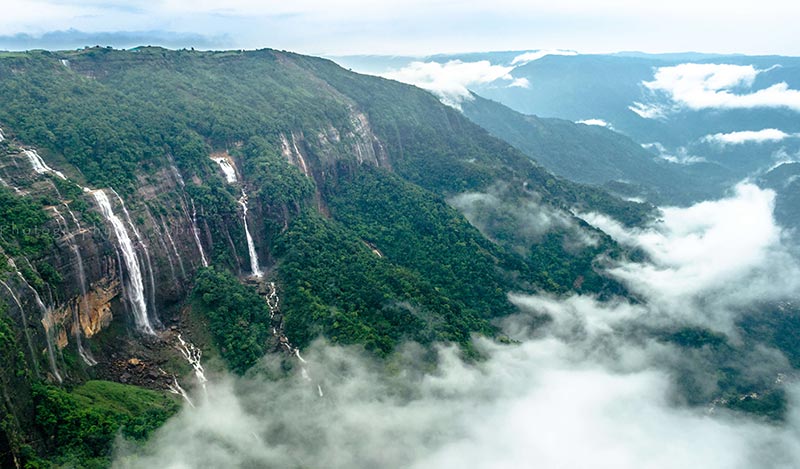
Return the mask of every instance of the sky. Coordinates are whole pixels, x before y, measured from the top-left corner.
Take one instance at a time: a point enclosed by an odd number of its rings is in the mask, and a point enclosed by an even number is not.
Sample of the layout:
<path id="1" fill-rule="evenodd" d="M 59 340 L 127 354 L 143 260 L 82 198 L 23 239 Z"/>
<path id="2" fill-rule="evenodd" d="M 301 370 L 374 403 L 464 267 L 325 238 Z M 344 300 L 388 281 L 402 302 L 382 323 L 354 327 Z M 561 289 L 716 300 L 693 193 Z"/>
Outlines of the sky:
<path id="1" fill-rule="evenodd" d="M 207 49 L 268 47 L 318 55 L 375 54 L 421 55 L 473 51 L 547 49 L 560 48 L 592 53 L 634 50 L 649 52 L 691 51 L 729 53 L 800 55 L 800 41 L 796 41 L 796 19 L 800 14 L 800 3 L 783 0 L 731 1 L 676 0 L 669 2 L 643 2 L 639 0 L 578 0 L 555 2 L 548 0 L 507 0 L 481 1 L 459 0 L 348 0 L 338 1 L 318 0 L 270 1 L 248 0 L 3 0 L 0 13 L 0 49 L 69 48 L 95 44 L 122 47 L 147 44 Z"/>

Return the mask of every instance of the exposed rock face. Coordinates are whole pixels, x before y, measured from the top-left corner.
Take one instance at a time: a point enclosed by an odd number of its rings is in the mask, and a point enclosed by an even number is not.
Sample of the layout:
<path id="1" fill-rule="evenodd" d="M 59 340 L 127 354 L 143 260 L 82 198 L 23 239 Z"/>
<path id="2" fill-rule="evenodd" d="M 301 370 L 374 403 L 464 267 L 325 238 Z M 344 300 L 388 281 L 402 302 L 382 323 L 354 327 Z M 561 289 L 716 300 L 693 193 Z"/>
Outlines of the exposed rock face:
<path id="1" fill-rule="evenodd" d="M 86 308 L 81 308 L 79 314 L 81 328 L 85 337 L 90 338 L 99 332 L 110 323 L 113 318 L 111 306 L 111 301 L 121 293 L 119 278 L 108 279 L 104 278 L 94 284 L 92 289 L 88 292 L 85 301 L 78 301 L 79 306 L 85 304 Z"/>
<path id="2" fill-rule="evenodd" d="M 40 292 L 47 306 L 47 314 L 29 313 L 43 327 L 32 335 L 36 349 L 40 349 L 45 337 L 50 337 L 59 352 L 75 346 L 77 334 L 87 341 L 83 348 L 91 348 L 91 341 L 118 319 L 131 324 L 126 292 L 127 266 L 123 263 L 115 233 L 99 215 L 98 208 L 91 197 L 84 197 L 89 211 L 72 209 L 73 200 L 63 200 L 48 171 L 36 171 L 22 150 L 7 147 L 0 164 L 0 174 L 3 184 L 14 188 L 21 197 L 46 197 L 54 200 L 51 210 L 53 218 L 47 229 L 56 234 L 56 247 L 49 262 L 64 280 L 58 291 Z M 241 220 L 236 213 L 222 215 L 223 221 L 212 222 L 206 214 L 206 208 L 188 193 L 184 177 L 169 154 L 165 154 L 162 161 L 151 161 L 158 168 L 138 175 L 135 193 L 118 196 L 109 188 L 105 188 L 115 212 L 125 222 L 140 258 L 148 309 L 156 321 L 170 322 L 170 308 L 184 300 L 195 271 L 203 266 L 200 251 L 210 252 L 224 250 L 235 271 L 243 272 L 241 263 L 248 258 Z M 384 146 L 373 132 L 365 114 L 352 105 L 349 109 L 349 125 L 339 129 L 331 123 L 321 125 L 316 132 L 297 130 L 279 135 L 279 149 L 285 158 L 319 187 L 328 177 L 335 177 L 336 164 L 390 167 L 388 155 Z M 248 176 L 227 149 L 209 151 L 209 173 L 232 168 L 233 174 L 223 175 L 239 184 L 247 184 Z M 40 156 L 52 173 L 72 184 L 78 171 L 56 155 L 40 150 Z M 257 250 L 269 257 L 269 250 L 261 234 L 262 224 L 254 221 L 253 231 Z M 265 215 L 265 210 L 255 198 L 250 207 L 256 221 Z M 195 173 L 185 175 L 186 179 L 201 185 L 211 174 Z M 317 189 L 315 200 L 321 213 L 327 214 L 324 198 Z M 241 148 L 244 142 L 233 142 L 231 149 Z M 23 298 L 30 293 L 21 288 L 18 293 Z M 287 227 L 288 215 L 281 221 Z M 87 220 L 87 212 L 95 215 Z"/>

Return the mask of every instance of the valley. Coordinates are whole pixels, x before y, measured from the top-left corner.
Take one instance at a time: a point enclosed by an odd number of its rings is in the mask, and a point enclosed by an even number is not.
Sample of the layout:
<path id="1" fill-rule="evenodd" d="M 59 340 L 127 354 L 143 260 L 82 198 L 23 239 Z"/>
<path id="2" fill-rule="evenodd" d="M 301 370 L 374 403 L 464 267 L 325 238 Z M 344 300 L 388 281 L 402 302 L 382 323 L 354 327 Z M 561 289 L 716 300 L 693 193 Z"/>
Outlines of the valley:
<path id="1" fill-rule="evenodd" d="M 771 468 L 795 460 L 797 445 L 790 440 L 796 418 L 798 282 L 794 161 L 760 171 L 772 157 L 735 165 L 736 151 L 704 154 L 709 164 L 688 169 L 643 146 L 647 125 L 662 125 L 657 142 L 691 148 L 679 131 L 659 120 L 632 123 L 595 109 L 576 114 L 562 95 L 558 115 L 531 89 L 477 87 L 458 102 L 395 80 L 350 72 L 330 60 L 271 49 L 207 51 L 142 46 L 126 50 L 95 46 L 77 50 L 0 53 L 0 283 L 1 416 L 0 461 L 4 467 L 464 467 L 518 467 L 535 457 L 554 465 L 563 456 L 576 468 L 587 461 L 529 441 L 554 429 L 560 439 L 575 429 L 595 452 L 624 449 L 601 430 L 617 422 L 622 436 L 637 439 L 644 451 L 619 467 L 636 467 L 666 437 L 686 464 L 768 461 Z M 655 59 L 544 55 L 508 73 L 576 60 L 612 67 L 624 62 L 645 80 Z M 699 445 L 708 434 L 718 438 L 698 460 Z M 512 98 L 517 110 L 500 103 L 509 93 L 535 93 Z M 700 133 L 730 132 L 712 123 Z M 500 455 L 504 440 L 519 450 Z M 664 426 L 640 422 L 639 412 Z M 516 61 L 510 52 L 491 59 Z"/>

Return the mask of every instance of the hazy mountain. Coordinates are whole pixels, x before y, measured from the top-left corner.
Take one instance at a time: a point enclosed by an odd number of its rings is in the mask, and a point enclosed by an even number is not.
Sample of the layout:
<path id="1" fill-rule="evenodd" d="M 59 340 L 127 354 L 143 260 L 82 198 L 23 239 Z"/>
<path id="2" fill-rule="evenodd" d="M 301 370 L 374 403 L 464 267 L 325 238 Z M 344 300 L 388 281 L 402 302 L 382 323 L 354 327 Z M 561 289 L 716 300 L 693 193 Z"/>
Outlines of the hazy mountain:
<path id="1" fill-rule="evenodd" d="M 3 379 L 6 415 L 18 416 L 15 424 L 4 429 L 4 458 L 30 451 L 62 461 L 101 461 L 108 456 L 116 429 L 125 424 L 127 437 L 142 438 L 175 410 L 160 394 L 142 393 L 130 383 L 157 391 L 179 389 L 173 376 L 187 372 L 177 346 L 190 360 L 191 340 L 222 367 L 243 375 L 267 353 L 290 360 L 319 336 L 337 344 L 357 344 L 376 356 L 387 356 L 408 339 L 428 347 L 440 342 L 458 343 L 468 356 L 475 354 L 470 334 L 499 335 L 493 320 L 515 312 L 507 291 L 591 292 L 604 297 L 625 289 L 597 268 L 598 256 L 620 256 L 622 250 L 606 235 L 575 217 L 572 211 L 600 211 L 634 226 L 652 217 L 652 207 L 623 201 L 602 191 L 558 178 L 421 89 L 383 79 L 350 73 L 326 60 L 275 51 L 190 52 L 143 47 L 129 51 L 95 48 L 72 52 L 9 53 L 0 57 L 2 153 L 3 250 L 7 337 Z M 137 421 L 142 407 L 160 408 Z M 83 428 L 81 421 L 106 429 Z M 542 219 L 528 219 L 531 209 Z"/>
<path id="2" fill-rule="evenodd" d="M 607 128 L 601 114 L 584 123 L 525 115 L 470 93 L 464 82 L 433 80 L 435 95 L 406 83 L 350 72 L 328 60 L 273 50 L 205 52 L 142 46 L 126 51 L 98 47 L 68 52 L 37 51 L 0 54 L 0 391 L 0 463 L 4 467 L 456 467 L 593 466 L 601 455 L 620 455 L 619 467 L 793 467 L 799 453 L 794 377 L 800 364 L 797 336 L 800 271 L 795 245 L 781 221 L 793 216 L 796 170 L 791 163 L 762 171 L 745 156 L 760 140 L 792 141 L 777 132 L 719 135 L 704 140 L 708 160 L 653 144 L 647 152 L 637 141 Z M 413 72 L 459 78 L 473 73 L 486 88 L 535 90 L 536 81 L 519 81 L 515 70 L 547 59 L 506 53 L 499 69 L 488 54 L 466 54 L 451 65 L 417 65 Z M 659 201 L 681 200 L 681 207 L 627 201 L 598 186 Z M 763 186 L 739 181 L 737 175 L 755 168 Z M 597 70 L 615 68 L 600 57 Z M 614 57 L 630 65 L 644 59 Z M 577 440 L 585 449 L 567 452 Z M 788 148 L 777 157 L 791 161 Z"/>
<path id="3" fill-rule="evenodd" d="M 397 57 L 390 64 L 366 57 L 337 58 L 340 62 L 363 66 L 365 71 L 386 75 L 421 86 L 457 102 L 468 98 L 465 93 L 452 98 L 452 90 L 462 86 L 481 96 L 503 104 L 523 114 L 602 124 L 628 136 L 674 166 L 676 171 L 687 173 L 701 184 L 698 194 L 709 191 L 720 194 L 733 183 L 800 152 L 800 125 L 797 96 L 800 91 L 800 59 L 793 57 L 697 54 L 693 53 L 652 55 L 640 53 L 623 53 L 608 55 L 580 55 L 567 51 L 520 51 L 439 56 L 411 59 L 403 66 Z M 485 118 L 481 125 L 490 126 Z"/>
<path id="4" fill-rule="evenodd" d="M 651 153 L 632 140 L 603 126 L 578 123 L 566 120 L 522 115 L 498 103 L 473 95 L 473 99 L 463 102 L 461 106 L 465 116 L 516 147 L 549 170 L 568 179 L 580 182 L 606 186 L 613 190 L 624 191 L 626 196 L 643 196 L 655 202 L 683 203 L 706 198 L 713 193 L 709 187 L 703 187 L 688 173 Z"/>

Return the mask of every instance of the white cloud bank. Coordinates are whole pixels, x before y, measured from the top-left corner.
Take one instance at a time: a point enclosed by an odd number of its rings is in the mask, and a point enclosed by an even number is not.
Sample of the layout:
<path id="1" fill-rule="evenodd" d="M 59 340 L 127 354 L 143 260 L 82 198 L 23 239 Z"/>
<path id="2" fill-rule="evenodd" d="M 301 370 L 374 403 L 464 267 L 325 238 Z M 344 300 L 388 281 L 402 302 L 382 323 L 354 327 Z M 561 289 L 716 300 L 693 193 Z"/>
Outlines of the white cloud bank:
<path id="1" fill-rule="evenodd" d="M 613 128 L 610 123 L 602 119 L 595 118 L 593 119 L 588 119 L 576 121 L 576 123 L 580 124 L 596 126 L 605 127 L 611 129 Z"/>
<path id="2" fill-rule="evenodd" d="M 314 385 L 301 379 L 229 381 L 209 386 L 209 397 L 195 409 L 187 408 L 166 424 L 136 457 L 120 447 L 114 468 L 253 467 L 398 468 L 485 469 L 533 467 L 575 469 L 588 467 L 621 469 L 695 467 L 712 468 L 791 467 L 800 460 L 800 444 L 791 430 L 799 417 L 793 413 L 786 427 L 773 426 L 722 413 L 712 418 L 697 410 L 675 409 L 669 402 L 670 378 L 657 370 L 612 371 L 592 360 L 577 360 L 571 345 L 554 339 L 528 340 L 521 345 L 500 347 L 482 341 L 477 345 L 491 358 L 478 364 L 464 364 L 452 348 L 439 350 L 439 368 L 433 372 L 404 372 L 391 376 L 381 371 L 381 366 L 343 348 L 315 348 L 307 358 L 317 365 L 310 370 L 326 390 L 320 398 Z M 419 363 L 412 352 L 403 359 Z"/>
<path id="3" fill-rule="evenodd" d="M 544 50 L 540 50 L 527 52 L 517 56 L 512 60 L 511 65 L 520 66 L 540 59 L 549 55 L 555 55 L 570 56 L 579 55 L 576 51 L 557 49 L 548 49 Z"/>
<path id="4" fill-rule="evenodd" d="M 480 85 L 495 82 L 506 82 L 505 86 L 509 87 L 530 88 L 529 79 L 522 77 L 514 77 L 511 72 L 516 68 L 549 55 L 577 55 L 576 51 L 556 49 L 548 49 L 522 53 L 514 58 L 509 66 L 494 64 L 487 60 L 468 62 L 453 60 L 443 63 L 432 61 L 428 62 L 416 61 L 396 70 L 391 70 L 382 74 L 383 77 L 414 85 L 432 92 L 438 96 L 443 103 L 458 109 L 463 101 L 472 99 L 469 88 L 474 85 Z"/>
<path id="5" fill-rule="evenodd" d="M 519 87 L 529 87 L 527 80 L 513 77 L 511 73 L 514 67 L 509 67 L 493 64 L 487 60 L 472 62 L 465 62 L 458 60 L 453 60 L 445 63 L 431 62 L 413 62 L 403 68 L 382 74 L 383 77 L 414 85 L 432 92 L 438 96 L 444 103 L 460 109 L 460 103 L 466 100 L 472 99 L 469 89 L 471 85 L 490 83 L 499 80 L 509 82 L 508 86 Z"/>
<path id="6" fill-rule="evenodd" d="M 658 142 L 642 144 L 642 147 L 649 150 L 654 150 L 657 156 L 673 164 L 687 165 L 705 162 L 708 161 L 703 157 L 691 154 L 687 148 L 682 146 L 674 150 L 676 151 L 671 151 Z"/>
<path id="7" fill-rule="evenodd" d="M 800 112 L 800 90 L 790 89 L 787 83 L 781 82 L 762 89 L 752 90 L 755 81 L 758 76 L 773 69 L 757 69 L 751 65 L 709 64 L 686 63 L 678 65 L 658 68 L 652 81 L 642 82 L 649 91 L 663 94 L 670 100 L 670 104 L 635 102 L 629 109 L 644 118 L 659 118 L 676 109 L 687 108 L 692 110 L 715 109 L 785 108 Z"/>
<path id="8" fill-rule="evenodd" d="M 780 141 L 793 136 L 780 130 L 771 128 L 755 131 L 739 131 L 727 133 L 719 133 L 705 136 L 702 140 L 705 142 L 721 145 L 738 145 L 748 143 L 754 143 L 775 142 Z"/>
<path id="9" fill-rule="evenodd" d="M 465 364 L 452 346 L 439 348 L 435 367 L 418 347 L 408 346 L 388 364 L 370 359 L 355 350 L 316 344 L 306 354 L 311 383 L 299 375 L 275 381 L 255 374 L 243 379 L 215 377 L 196 408 L 184 408 L 143 447 L 118 445 L 114 468 L 260 467 L 393 468 L 565 468 L 663 469 L 681 467 L 726 468 L 794 468 L 800 466 L 800 396 L 797 384 L 786 384 L 790 407 L 785 423 L 768 423 L 718 409 L 711 415 L 701 408 L 676 405 L 676 380 L 670 366 L 678 363 L 710 381 L 703 390 L 714 396 L 716 384 L 700 350 L 682 350 L 654 340 L 634 340 L 618 332 L 617 326 L 626 322 L 669 325 L 716 321 L 728 307 L 779 296 L 798 285 L 798 270 L 781 249 L 781 230 L 772 220 L 773 193 L 742 183 L 730 197 L 685 208 L 665 208 L 662 222 L 634 231 L 598 215 L 584 216 L 623 243 L 643 249 L 651 261 L 618 264 L 611 270 L 645 300 L 636 304 L 621 300 L 602 302 L 592 297 L 509 296 L 523 313 L 505 319 L 503 327 L 518 344 L 503 346 L 479 338 L 475 344 L 486 360 Z M 787 362 L 778 353 L 758 348 L 741 352 L 748 372 L 764 374 L 771 383 Z M 548 326 L 531 328 L 532 313 L 548 313 L 555 319 Z M 266 358 L 263 367 L 276 370 L 275 356 Z"/>
<path id="10" fill-rule="evenodd" d="M 784 244 L 784 231 L 773 219 L 775 193 L 747 183 L 737 185 L 732 196 L 720 200 L 703 202 L 686 208 L 662 208 L 662 221 L 645 229 L 628 230 L 612 219 L 598 214 L 580 215 L 589 223 L 601 229 L 623 244 L 642 249 L 650 259 L 646 262 L 629 262 L 616 265 L 608 271 L 622 281 L 633 291 L 647 298 L 649 307 L 666 321 L 677 319 L 728 333 L 738 312 L 761 301 L 792 299 L 800 287 L 800 267 Z"/>

